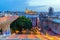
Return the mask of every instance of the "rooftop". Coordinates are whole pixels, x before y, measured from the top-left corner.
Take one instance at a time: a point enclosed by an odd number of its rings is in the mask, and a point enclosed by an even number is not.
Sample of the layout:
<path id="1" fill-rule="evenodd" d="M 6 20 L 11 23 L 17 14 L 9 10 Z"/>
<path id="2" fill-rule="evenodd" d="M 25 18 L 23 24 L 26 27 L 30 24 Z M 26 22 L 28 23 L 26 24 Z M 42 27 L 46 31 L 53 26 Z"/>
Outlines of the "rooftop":
<path id="1" fill-rule="evenodd" d="M 19 17 L 17 16 L 3 16 L 5 17 L 0 17 L 0 23 L 7 21 L 11 21 Z"/>
<path id="2" fill-rule="evenodd" d="M 53 19 L 52 21 L 56 23 L 60 23 L 60 19 Z"/>

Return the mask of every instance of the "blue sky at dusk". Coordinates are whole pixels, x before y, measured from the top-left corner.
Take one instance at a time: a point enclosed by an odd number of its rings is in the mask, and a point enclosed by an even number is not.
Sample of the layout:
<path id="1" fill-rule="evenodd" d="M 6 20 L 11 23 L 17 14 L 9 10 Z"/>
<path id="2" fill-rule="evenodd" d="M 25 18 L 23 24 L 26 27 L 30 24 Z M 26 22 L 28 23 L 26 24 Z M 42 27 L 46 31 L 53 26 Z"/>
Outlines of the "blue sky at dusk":
<path id="1" fill-rule="evenodd" d="M 0 0 L 0 11 L 25 11 L 26 8 L 30 9 L 28 10 L 39 11 L 48 11 L 49 6 L 50 7 L 53 7 L 55 11 L 60 11 L 60 0 Z"/>

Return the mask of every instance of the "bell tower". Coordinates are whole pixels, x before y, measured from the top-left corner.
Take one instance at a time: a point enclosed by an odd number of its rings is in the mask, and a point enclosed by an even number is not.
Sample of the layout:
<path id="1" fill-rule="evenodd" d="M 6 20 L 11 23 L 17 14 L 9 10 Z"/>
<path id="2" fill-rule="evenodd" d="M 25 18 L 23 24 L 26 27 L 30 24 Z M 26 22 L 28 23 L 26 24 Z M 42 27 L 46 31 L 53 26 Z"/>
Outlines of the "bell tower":
<path id="1" fill-rule="evenodd" d="M 29 12 L 27 8 L 26 9 L 25 13 L 28 14 L 28 12 Z"/>

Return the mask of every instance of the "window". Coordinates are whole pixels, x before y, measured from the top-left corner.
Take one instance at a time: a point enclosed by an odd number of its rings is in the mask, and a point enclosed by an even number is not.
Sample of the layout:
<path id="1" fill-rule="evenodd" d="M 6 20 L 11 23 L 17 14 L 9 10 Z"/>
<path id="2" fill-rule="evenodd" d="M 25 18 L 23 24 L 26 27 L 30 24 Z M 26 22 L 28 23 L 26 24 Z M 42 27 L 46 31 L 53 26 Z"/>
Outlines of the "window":
<path id="1" fill-rule="evenodd" d="M 2 35 L 2 27 L 0 30 L 0 35 Z"/>
<path id="2" fill-rule="evenodd" d="M 54 28 L 57 29 L 58 25 L 59 24 L 54 24 Z"/>

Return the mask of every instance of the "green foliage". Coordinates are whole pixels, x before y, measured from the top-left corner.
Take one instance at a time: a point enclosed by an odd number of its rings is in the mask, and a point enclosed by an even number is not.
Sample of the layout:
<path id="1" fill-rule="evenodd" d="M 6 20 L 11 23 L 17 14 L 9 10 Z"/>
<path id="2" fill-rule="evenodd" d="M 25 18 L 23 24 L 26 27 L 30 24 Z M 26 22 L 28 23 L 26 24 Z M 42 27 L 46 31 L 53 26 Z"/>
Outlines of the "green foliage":
<path id="1" fill-rule="evenodd" d="M 12 22 L 10 26 L 12 30 L 17 30 L 22 31 L 22 29 L 29 29 L 29 31 L 32 27 L 32 23 L 31 20 L 30 20 L 27 18 L 23 16 L 22 17 L 18 17 L 15 21 Z"/>

